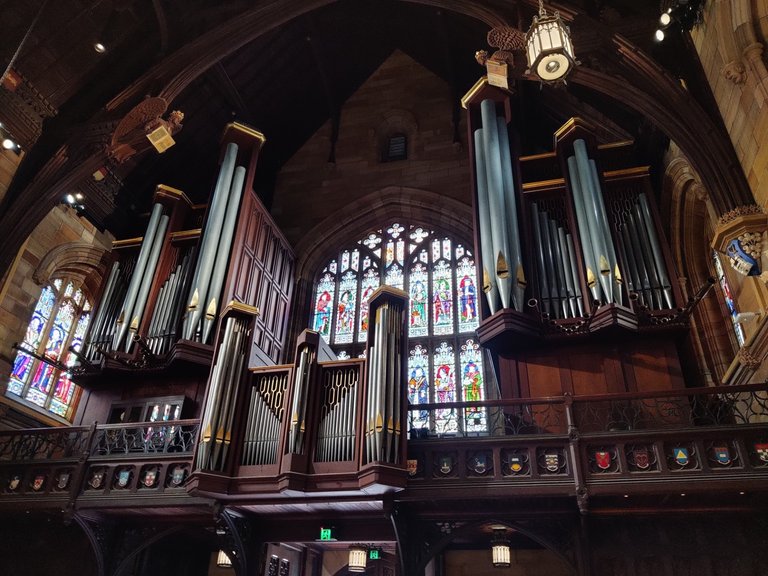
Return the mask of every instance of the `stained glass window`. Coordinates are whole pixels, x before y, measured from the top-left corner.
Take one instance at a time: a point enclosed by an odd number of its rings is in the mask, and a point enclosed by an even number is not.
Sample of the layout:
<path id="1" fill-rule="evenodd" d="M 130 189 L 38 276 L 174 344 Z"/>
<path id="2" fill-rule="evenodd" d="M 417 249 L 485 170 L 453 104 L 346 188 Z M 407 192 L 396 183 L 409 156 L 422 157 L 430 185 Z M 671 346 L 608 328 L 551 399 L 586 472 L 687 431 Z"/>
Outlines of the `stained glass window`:
<path id="1" fill-rule="evenodd" d="M 342 248 L 319 274 L 315 288 L 311 326 L 322 335 L 341 359 L 364 357 L 369 327 L 369 297 L 383 283 L 403 290 L 409 295 L 408 320 L 409 352 L 407 370 L 409 403 L 414 404 L 486 400 L 483 359 L 479 344 L 471 337 L 478 324 L 477 284 L 475 263 L 470 250 L 455 239 L 422 226 L 410 226 L 402 222 L 394 222 L 365 234 L 357 243 Z M 480 408 L 467 408 L 462 411 L 456 409 L 413 411 L 409 416 L 411 429 L 426 429 L 429 433 L 446 434 L 481 432 L 487 428 L 486 412 Z"/>
<path id="2" fill-rule="evenodd" d="M 23 340 L 14 360 L 6 392 L 8 396 L 24 400 L 65 419 L 71 419 L 78 396 L 78 388 L 72 381 L 68 369 L 75 365 L 76 357 L 70 350 L 80 351 L 91 315 L 91 305 L 84 293 L 71 281 L 57 279 L 43 289 L 33 312 Z"/>
<path id="3" fill-rule="evenodd" d="M 738 313 L 737 307 L 717 252 L 713 250 L 713 259 L 718 279 L 731 320 L 733 327 L 739 346 L 743 346 L 745 342 L 745 336 L 743 328 L 737 319 Z"/>

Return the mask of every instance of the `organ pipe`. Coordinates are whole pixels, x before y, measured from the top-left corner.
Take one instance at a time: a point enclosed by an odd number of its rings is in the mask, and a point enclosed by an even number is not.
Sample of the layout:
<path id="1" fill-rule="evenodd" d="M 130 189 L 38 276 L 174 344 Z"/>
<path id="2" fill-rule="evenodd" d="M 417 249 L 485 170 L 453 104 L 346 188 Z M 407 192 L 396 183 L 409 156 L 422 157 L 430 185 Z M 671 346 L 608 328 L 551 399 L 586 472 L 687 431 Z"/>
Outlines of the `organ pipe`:
<path id="1" fill-rule="evenodd" d="M 207 307 L 207 295 L 226 210 L 227 201 L 232 182 L 235 163 L 237 159 L 238 145 L 230 141 L 227 147 L 214 190 L 210 210 L 201 241 L 197 265 L 190 291 L 188 309 L 184 327 L 184 338 L 192 340 L 197 332 L 204 307 Z"/>
<path id="2" fill-rule="evenodd" d="M 222 286 L 229 261 L 229 256 L 237 219 L 246 173 L 246 168 L 238 166 L 235 170 L 226 207 L 226 211 L 219 242 L 207 297 L 208 304 L 203 332 L 202 342 L 207 342 L 218 308 Z"/>
<path id="3" fill-rule="evenodd" d="M 497 117 L 497 123 L 501 156 L 502 176 L 502 181 L 504 189 L 505 207 L 505 215 L 509 228 L 509 247 L 511 258 L 511 272 L 514 276 L 513 281 L 513 297 L 516 310 L 522 311 L 524 307 L 526 281 L 523 267 L 517 206 L 512 167 L 512 162 L 507 125 L 503 117 Z"/>
<path id="4" fill-rule="evenodd" d="M 402 395 L 404 391 L 400 384 L 405 381 L 403 357 L 405 353 L 402 337 L 405 327 L 405 311 L 408 298 L 406 292 L 387 286 L 382 286 L 370 297 L 369 304 L 374 320 L 372 330 L 369 331 L 369 343 L 367 356 L 368 370 L 364 423 L 365 441 L 364 463 L 383 462 L 396 464 L 400 462 L 402 442 L 401 427 Z"/>
<path id="5" fill-rule="evenodd" d="M 229 451 L 232 441 L 233 425 L 240 400 L 240 388 L 249 354 L 253 320 L 257 312 L 255 308 L 238 303 L 231 303 L 225 311 L 221 340 L 215 351 L 201 423 L 201 435 L 198 447 L 196 464 L 198 469 L 221 472 L 227 468 Z"/>
<path id="6" fill-rule="evenodd" d="M 519 311 L 523 310 L 526 281 L 522 260 L 511 154 L 505 119 L 496 113 L 496 102 L 486 98 L 479 104 L 482 127 L 474 131 L 478 218 L 480 227 L 480 251 L 482 258 L 482 283 L 492 315 L 500 308 L 513 307 Z"/>
<path id="7" fill-rule="evenodd" d="M 673 306 L 671 285 L 664 261 L 661 247 L 653 220 L 651 216 L 649 204 L 645 193 L 638 194 L 638 204 L 640 208 L 640 214 L 643 220 L 645 229 L 649 239 L 652 251 L 654 262 L 664 296 L 664 301 L 667 308 L 672 308 Z"/>
<path id="8" fill-rule="evenodd" d="M 90 330 L 89 341 L 91 342 L 101 334 L 102 326 L 106 319 L 108 314 L 108 310 L 113 299 L 113 295 L 119 274 L 120 262 L 116 260 L 112 266 L 109 277 L 102 296 L 101 301 L 94 315 Z M 92 359 L 92 355 L 89 347 L 89 352 L 88 356 Z"/>
<path id="9" fill-rule="evenodd" d="M 509 252 L 509 237 L 506 222 L 506 215 L 502 176 L 499 137 L 496 119 L 495 102 L 491 100 L 484 100 L 481 104 L 481 111 L 483 127 L 483 141 L 485 152 L 485 165 L 490 213 L 491 235 L 491 243 L 493 251 L 493 261 L 489 264 L 493 265 L 499 289 L 499 294 L 502 308 L 508 308 L 510 295 Z"/>
<path id="10" fill-rule="evenodd" d="M 482 280 L 481 284 L 486 297 L 492 315 L 497 311 L 498 288 L 496 282 L 496 276 L 493 272 L 493 252 L 491 238 L 490 214 L 485 166 L 485 150 L 483 142 L 483 129 L 479 129 L 474 132 L 477 184 L 477 191 L 478 211 L 480 230 L 480 244 L 483 268 L 481 272 Z"/>
<path id="11" fill-rule="evenodd" d="M 120 345 L 133 319 L 134 307 L 141 282 L 146 272 L 146 268 L 155 239 L 155 237 L 163 210 L 162 203 L 155 203 L 152 210 L 147 230 L 143 238 L 142 244 L 136 265 L 133 272 L 125 299 L 118 321 L 118 325 L 112 348 L 117 349 Z"/>
<path id="12" fill-rule="evenodd" d="M 139 290 L 132 313 L 131 327 L 135 326 L 134 334 L 140 325 L 141 321 L 147 301 L 151 285 L 155 275 L 157 264 L 164 241 L 169 219 L 168 215 L 162 215 L 159 222 L 152 244 L 152 246 L 141 281 Z M 125 352 L 129 351 L 133 343 L 133 337 L 127 339 L 125 348 Z"/>

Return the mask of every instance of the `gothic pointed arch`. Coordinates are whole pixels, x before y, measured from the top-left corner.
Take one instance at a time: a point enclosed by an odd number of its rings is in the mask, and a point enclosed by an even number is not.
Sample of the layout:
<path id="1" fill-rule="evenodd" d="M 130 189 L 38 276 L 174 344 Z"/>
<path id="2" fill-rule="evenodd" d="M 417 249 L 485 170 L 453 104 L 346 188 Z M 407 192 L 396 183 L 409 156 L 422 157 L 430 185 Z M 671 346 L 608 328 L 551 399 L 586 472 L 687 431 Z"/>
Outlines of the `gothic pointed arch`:
<path id="1" fill-rule="evenodd" d="M 716 224 L 716 216 L 707 190 L 685 157 L 678 156 L 669 162 L 665 175 L 665 186 L 671 199 L 670 239 L 684 297 L 690 297 L 714 275 L 710 243 Z M 734 338 L 728 335 L 732 332 L 718 287 L 710 291 L 693 313 L 691 336 L 702 384 L 717 385 L 726 371 L 734 355 Z"/>

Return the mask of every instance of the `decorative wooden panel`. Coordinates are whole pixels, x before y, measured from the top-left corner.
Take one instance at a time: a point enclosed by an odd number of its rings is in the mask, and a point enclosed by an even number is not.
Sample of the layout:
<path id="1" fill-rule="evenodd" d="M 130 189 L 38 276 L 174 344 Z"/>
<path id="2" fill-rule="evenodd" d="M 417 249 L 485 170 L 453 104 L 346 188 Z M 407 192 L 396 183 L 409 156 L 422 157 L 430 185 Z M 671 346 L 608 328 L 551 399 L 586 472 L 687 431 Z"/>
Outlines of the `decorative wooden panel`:
<path id="1" fill-rule="evenodd" d="M 278 364 L 284 359 L 286 333 L 289 305 L 292 296 L 295 258 L 293 251 L 264 206 L 253 192 L 248 192 L 244 198 L 232 258 L 228 296 L 226 300 L 233 299 L 257 307 L 259 311 L 254 330 L 254 345 L 250 365 L 263 365 Z"/>

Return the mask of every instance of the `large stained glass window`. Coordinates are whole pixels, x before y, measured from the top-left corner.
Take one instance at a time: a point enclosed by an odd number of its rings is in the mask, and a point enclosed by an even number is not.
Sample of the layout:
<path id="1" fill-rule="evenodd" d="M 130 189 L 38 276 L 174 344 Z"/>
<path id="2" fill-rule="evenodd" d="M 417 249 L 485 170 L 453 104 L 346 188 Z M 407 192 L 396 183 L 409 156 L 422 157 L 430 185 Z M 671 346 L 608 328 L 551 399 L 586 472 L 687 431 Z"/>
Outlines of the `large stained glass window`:
<path id="1" fill-rule="evenodd" d="M 448 236 L 423 227 L 393 223 L 369 233 L 352 245 L 343 248 L 324 268 L 318 276 L 313 300 L 314 306 L 311 325 L 329 343 L 340 358 L 358 357 L 364 353 L 369 323 L 368 297 L 382 284 L 400 288 L 409 295 L 408 318 L 409 355 L 407 369 L 408 396 L 410 404 L 486 400 L 483 357 L 473 334 L 478 325 L 476 270 L 472 254 L 463 244 Z M 439 434 L 483 432 L 487 427 L 486 410 L 468 408 L 462 411 L 448 408 L 444 410 L 410 412 L 410 426 Z"/>
<path id="2" fill-rule="evenodd" d="M 78 397 L 78 387 L 71 381 L 69 370 L 75 363 L 76 357 L 70 350 L 80 351 L 91 314 L 91 304 L 83 293 L 72 281 L 57 278 L 52 284 L 44 288 L 34 310 L 23 341 L 18 346 L 6 392 L 6 396 L 20 398 L 60 417 L 70 420 Z"/>

